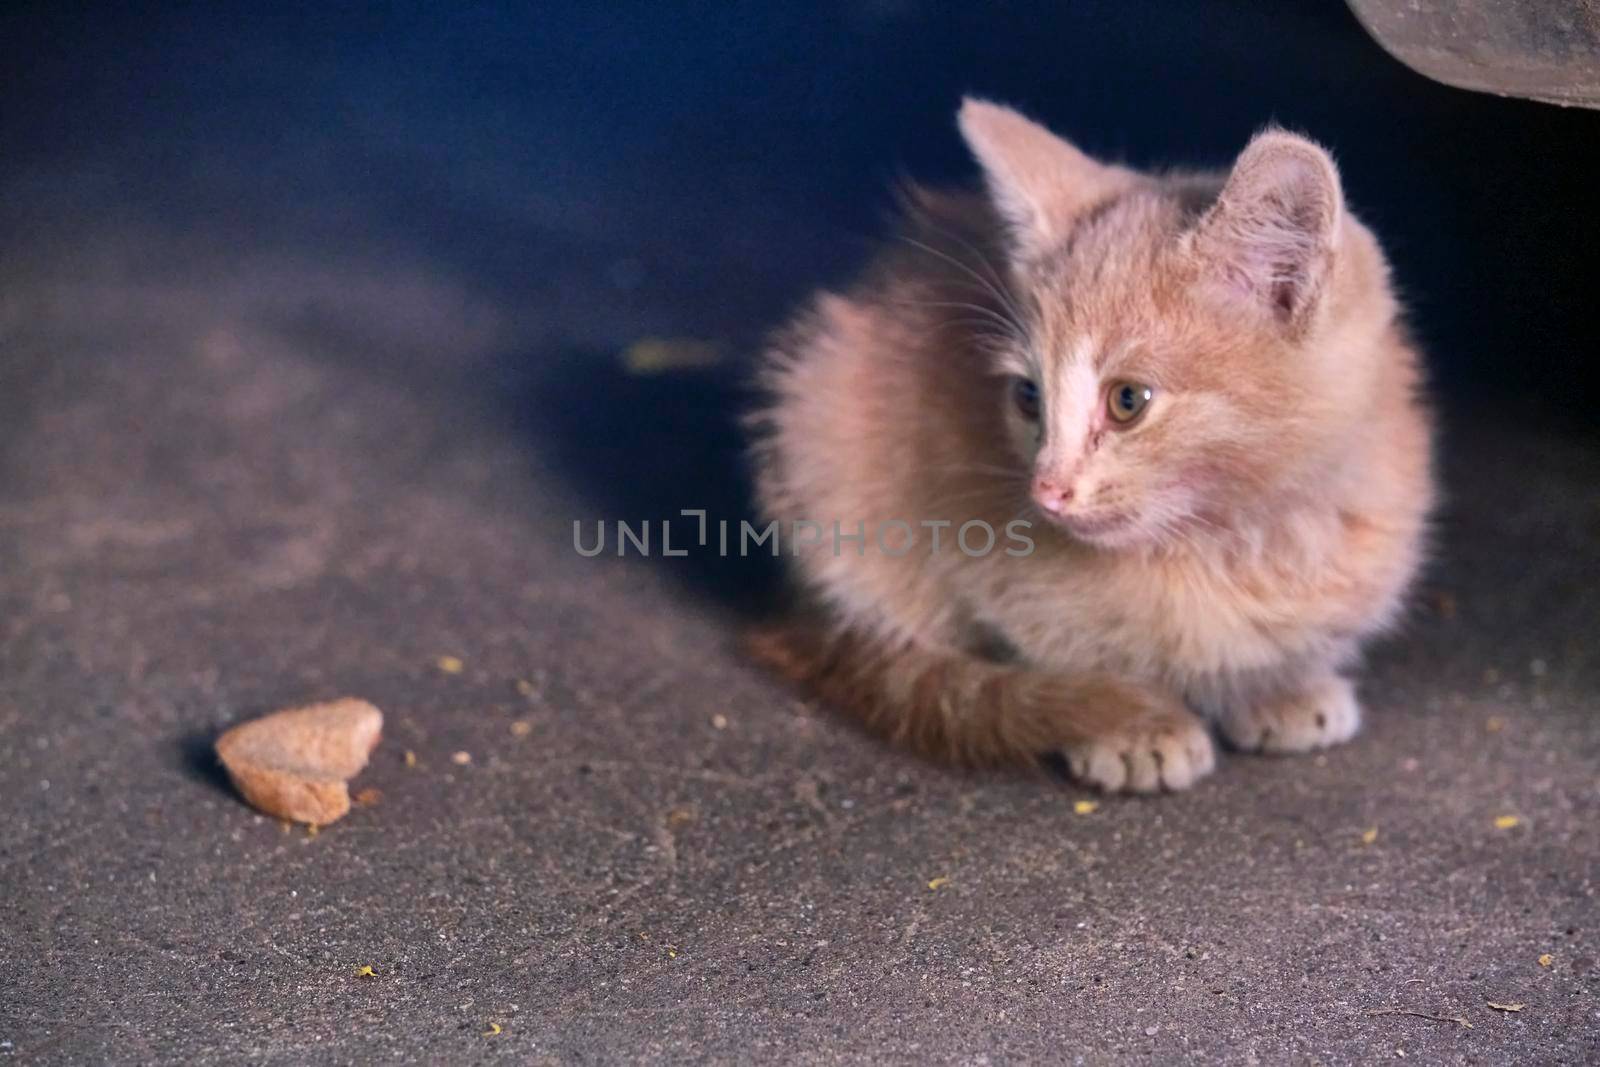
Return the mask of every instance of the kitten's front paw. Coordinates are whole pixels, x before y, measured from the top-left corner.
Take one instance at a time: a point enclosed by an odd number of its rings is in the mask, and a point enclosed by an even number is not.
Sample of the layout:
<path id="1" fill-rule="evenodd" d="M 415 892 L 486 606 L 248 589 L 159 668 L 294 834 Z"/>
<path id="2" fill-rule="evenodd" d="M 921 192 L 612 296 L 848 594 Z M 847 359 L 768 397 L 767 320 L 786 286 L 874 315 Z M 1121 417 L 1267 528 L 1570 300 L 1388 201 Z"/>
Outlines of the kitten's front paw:
<path id="1" fill-rule="evenodd" d="M 1361 723 L 1361 710 L 1351 682 L 1343 677 L 1331 676 L 1292 695 L 1267 700 L 1251 706 L 1230 709 L 1219 716 L 1219 726 L 1230 743 L 1241 750 L 1277 754 L 1302 753 L 1343 743 L 1355 735 Z"/>
<path id="2" fill-rule="evenodd" d="M 1215 752 L 1212 739 L 1202 720 L 1187 712 L 1167 712 L 1154 719 L 1142 721 L 1102 737 L 1067 748 L 1064 753 L 1070 773 L 1079 780 L 1109 792 L 1148 792 L 1184 790 L 1215 769 Z"/>

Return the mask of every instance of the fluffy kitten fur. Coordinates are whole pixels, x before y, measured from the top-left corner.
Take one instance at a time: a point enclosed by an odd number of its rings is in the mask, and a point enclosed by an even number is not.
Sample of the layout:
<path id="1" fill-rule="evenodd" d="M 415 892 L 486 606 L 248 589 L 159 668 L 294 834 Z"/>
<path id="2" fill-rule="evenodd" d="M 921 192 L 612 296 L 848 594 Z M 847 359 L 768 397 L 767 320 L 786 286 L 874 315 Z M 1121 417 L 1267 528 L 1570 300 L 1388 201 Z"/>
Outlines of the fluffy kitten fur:
<path id="1" fill-rule="evenodd" d="M 829 537 L 792 558 L 814 610 L 751 636 L 755 654 L 886 736 L 948 761 L 981 766 L 1060 753 L 1075 776 L 1107 790 L 1185 789 L 1215 766 L 1208 718 L 1241 750 L 1297 753 L 1349 740 L 1361 719 L 1350 675 L 1362 640 L 1392 623 L 1418 564 L 1431 491 L 1430 426 L 1419 398 L 1418 357 L 1404 337 L 1384 258 L 1372 234 L 1346 210 L 1333 160 L 1311 141 L 1274 129 L 1259 134 L 1226 174 L 1146 174 L 1097 162 L 1011 109 L 968 99 L 958 122 L 985 175 L 987 196 L 911 191 L 902 234 L 848 294 L 821 293 L 764 356 L 761 379 L 770 399 L 753 417 L 759 503 L 769 519 L 873 529 L 887 520 L 951 519 L 941 553 L 929 554 L 926 529 L 903 556 L 848 544 L 836 555 Z M 998 531 L 1018 517 L 1031 521 L 1032 554 L 967 556 L 950 543 L 961 522 L 981 518 Z M 1124 428 L 1108 416 L 1107 389 L 1122 381 L 1153 390 L 1142 416 Z M 1037 421 L 1016 403 L 1017 378 L 1038 386 Z"/>

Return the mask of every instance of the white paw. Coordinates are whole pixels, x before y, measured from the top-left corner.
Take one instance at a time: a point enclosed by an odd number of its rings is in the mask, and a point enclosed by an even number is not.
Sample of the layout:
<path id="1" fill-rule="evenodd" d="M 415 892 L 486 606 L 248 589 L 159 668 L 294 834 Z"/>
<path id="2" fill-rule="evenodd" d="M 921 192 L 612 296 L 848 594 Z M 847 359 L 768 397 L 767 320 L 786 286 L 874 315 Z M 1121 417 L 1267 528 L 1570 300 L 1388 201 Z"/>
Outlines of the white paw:
<path id="1" fill-rule="evenodd" d="M 1109 792 L 1146 793 L 1185 790 L 1214 769 L 1215 755 L 1213 740 L 1201 719 L 1186 712 L 1171 712 L 1064 750 L 1070 773 L 1079 780 Z"/>
<path id="2" fill-rule="evenodd" d="M 1226 711 L 1219 718 L 1219 726 L 1231 744 L 1242 750 L 1278 754 L 1300 753 L 1328 747 L 1348 741 L 1358 732 L 1361 721 L 1361 710 L 1351 683 L 1346 678 L 1331 676 L 1296 694 Z"/>

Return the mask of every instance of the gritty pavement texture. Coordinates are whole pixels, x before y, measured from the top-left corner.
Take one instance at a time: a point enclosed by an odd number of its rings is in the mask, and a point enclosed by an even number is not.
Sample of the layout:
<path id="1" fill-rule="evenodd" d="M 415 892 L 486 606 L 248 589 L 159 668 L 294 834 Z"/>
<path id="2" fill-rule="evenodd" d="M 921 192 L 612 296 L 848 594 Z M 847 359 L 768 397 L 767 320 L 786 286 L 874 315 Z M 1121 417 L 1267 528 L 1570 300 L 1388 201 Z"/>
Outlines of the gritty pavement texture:
<path id="1" fill-rule="evenodd" d="M 572 521 L 742 515 L 736 381 L 750 335 L 858 246 L 819 238 L 797 186 L 734 200 L 693 188 L 692 161 L 657 142 L 666 169 L 614 204 L 526 176 L 544 157 L 472 155 L 459 171 L 428 171 L 385 124 L 371 52 L 307 63 L 302 97 L 262 91 L 286 39 L 318 58 L 321 36 L 240 30 L 216 98 L 133 77 L 173 54 L 192 72 L 202 32 L 163 25 L 118 68 L 135 136 L 98 146 L 36 133 L 4 179 L 0 314 L 0 1063 L 636 1062 L 1595 1063 L 1600 1045 L 1600 433 L 1571 413 L 1583 384 L 1555 373 L 1586 341 L 1558 280 L 1466 325 L 1429 312 L 1456 291 L 1435 272 L 1413 270 L 1426 336 L 1511 336 L 1530 306 L 1553 322 L 1525 359 L 1442 354 L 1447 494 L 1433 566 L 1402 631 L 1376 648 L 1362 686 L 1370 724 L 1353 744 L 1306 759 L 1226 756 L 1215 776 L 1182 797 L 1106 800 L 1054 778 L 949 773 L 885 748 L 740 661 L 736 632 L 772 595 L 771 569 L 709 557 L 578 556 Z M 277 707 L 349 694 L 385 710 L 385 738 L 354 788 L 377 792 L 316 836 L 251 812 L 227 786 L 210 746 L 226 726 Z M 356 181 L 304 140 L 278 172 L 210 108 L 242 109 L 265 125 L 334 93 L 351 88 L 336 122 L 372 159 Z M 675 333 L 720 342 L 720 365 L 630 374 L 622 353 L 637 338 Z M 112 98 L 38 74 L 28 116 L 72 105 L 103 120 Z M 504 118 L 491 93 L 456 114 L 480 149 Z M 1455 121 L 1537 125 L 1535 106 L 1486 101 Z M 1445 94 L 1386 66 L 1371 82 L 1402 102 Z M 1380 64 L 1354 30 L 1314 50 Z M 1521 372 L 1561 386 L 1495 394 Z M 31 8 L 21 27 L 44 35 L 57 9 Z M 654 204 L 663 223 L 635 231 L 631 216 Z M 41 45 L 37 70 L 77 69 Z M 775 234 L 790 258 L 761 254 Z"/>

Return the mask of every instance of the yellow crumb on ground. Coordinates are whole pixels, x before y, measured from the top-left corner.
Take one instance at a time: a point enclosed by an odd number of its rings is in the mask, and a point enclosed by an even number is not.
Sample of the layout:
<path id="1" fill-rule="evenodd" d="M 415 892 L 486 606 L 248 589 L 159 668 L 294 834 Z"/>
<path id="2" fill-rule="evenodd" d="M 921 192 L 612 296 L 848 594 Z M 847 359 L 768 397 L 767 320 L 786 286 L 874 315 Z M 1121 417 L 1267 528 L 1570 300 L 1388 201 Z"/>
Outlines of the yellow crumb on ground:
<path id="1" fill-rule="evenodd" d="M 622 354 L 622 361 L 629 374 L 648 375 L 672 370 L 709 367 L 721 360 L 721 348 L 714 343 L 688 338 L 669 338 L 645 337 L 631 344 Z"/>
<path id="2" fill-rule="evenodd" d="M 1375 843 L 1379 835 L 1379 831 L 1377 827 L 1372 827 L 1362 831 L 1361 838 L 1363 844 L 1368 845 Z"/>
<path id="3" fill-rule="evenodd" d="M 940 876 L 932 879 L 927 883 L 927 888 L 932 891 L 936 891 L 941 888 L 949 884 L 952 879 L 948 876 Z"/>
<path id="4" fill-rule="evenodd" d="M 462 672 L 464 668 L 464 662 L 458 657 L 451 655 L 442 655 L 436 661 L 436 665 L 439 670 L 445 673 L 454 675 Z"/>
<path id="5" fill-rule="evenodd" d="M 502 1033 L 502 1027 L 497 1023 L 492 1021 L 488 1023 L 489 1029 L 483 1031 L 483 1036 L 495 1036 Z"/>
<path id="6" fill-rule="evenodd" d="M 1073 810 L 1076 815 L 1087 815 L 1095 813 L 1099 808 L 1099 802 L 1092 800 L 1076 800 L 1073 805 Z"/>
<path id="7" fill-rule="evenodd" d="M 472 761 L 472 756 L 470 752 L 464 751 L 457 751 L 451 755 L 451 761 L 457 765 L 469 765 Z"/>
<path id="8" fill-rule="evenodd" d="M 1552 954 L 1547 953 L 1540 956 L 1537 961 L 1539 965 L 1544 968 L 1550 968 L 1555 960 Z"/>
<path id="9" fill-rule="evenodd" d="M 666 946 L 666 951 L 669 957 L 674 959 L 678 957 L 678 952 L 670 946 Z"/>
<path id="10" fill-rule="evenodd" d="M 418 761 L 415 751 L 410 750 L 405 750 L 404 755 L 404 763 L 407 768 L 416 768 Z"/>
<path id="11" fill-rule="evenodd" d="M 363 965 L 355 969 L 355 975 L 359 977 L 376 977 L 376 973 L 372 965 Z"/>
<path id="12" fill-rule="evenodd" d="M 524 720 L 519 720 L 513 722 L 510 726 L 510 731 L 514 737 L 525 737 L 530 735 L 533 728 L 531 722 Z"/>
<path id="13" fill-rule="evenodd" d="M 1521 1003 L 1506 1003 L 1486 1002 L 1487 1006 L 1494 1010 L 1511 1013 L 1519 1012 L 1523 1011 L 1526 1005 Z"/>
<path id="14" fill-rule="evenodd" d="M 1496 817 L 1492 822 L 1497 829 L 1504 830 L 1512 829 L 1520 825 L 1522 821 L 1519 816 L 1507 814 Z"/>

